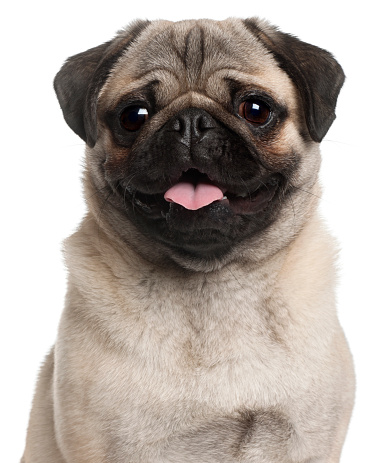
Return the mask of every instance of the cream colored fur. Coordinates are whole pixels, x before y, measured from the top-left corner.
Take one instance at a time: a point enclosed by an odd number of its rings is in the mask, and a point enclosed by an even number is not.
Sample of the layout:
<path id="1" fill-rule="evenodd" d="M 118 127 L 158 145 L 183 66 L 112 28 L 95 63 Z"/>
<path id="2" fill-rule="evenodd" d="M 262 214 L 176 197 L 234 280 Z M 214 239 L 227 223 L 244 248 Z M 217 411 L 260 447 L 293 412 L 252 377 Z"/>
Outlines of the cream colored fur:
<path id="1" fill-rule="evenodd" d="M 352 375 L 352 363 L 342 331 L 337 320 L 334 295 L 333 242 L 315 215 L 291 246 L 261 264 L 248 268 L 241 263 L 228 265 L 216 272 L 197 273 L 171 269 L 156 269 L 127 249 L 117 250 L 97 227 L 93 218 L 88 215 L 79 231 L 66 242 L 67 262 L 70 273 L 69 289 L 56 345 L 43 367 L 31 418 L 29 439 L 24 461 L 43 463 L 76 462 L 80 463 L 127 462 L 199 462 L 196 446 L 189 447 L 182 435 L 189 428 L 217 422 L 246 408 L 257 410 L 278 409 L 296 426 L 287 443 L 289 459 L 266 457 L 271 441 L 256 443 L 257 450 L 244 461 L 225 456 L 213 456 L 214 446 L 224 437 L 222 433 L 210 437 L 212 444 L 203 461 L 294 462 L 308 462 L 314 447 L 319 455 L 328 453 L 328 458 L 312 461 L 337 462 L 352 407 L 353 387 L 349 379 Z M 200 432 L 200 438 L 194 437 L 196 444 L 203 445 L 204 435 Z M 331 415 L 323 413 L 324 404 L 330 404 Z"/>
<path id="2" fill-rule="evenodd" d="M 316 179 L 320 163 L 317 143 L 304 142 L 299 134 L 303 121 L 296 90 L 287 76 L 263 50 L 262 45 L 250 37 L 262 66 L 268 71 L 267 88 L 289 106 L 289 117 L 275 148 L 279 157 L 293 146 L 301 156 L 300 168 L 291 180 L 297 192 L 283 207 L 277 220 L 247 243 L 239 243 L 226 258 L 205 262 L 164 255 L 113 209 L 104 209 L 96 194 L 105 181 L 99 177 L 100 162 L 110 142 L 107 129 L 100 122 L 97 146 L 87 149 L 85 187 L 89 211 L 78 231 L 65 242 L 65 257 L 69 275 L 67 296 L 56 343 L 43 365 L 32 409 L 23 463 L 338 463 L 353 405 L 354 385 L 352 359 L 336 314 L 335 294 L 336 274 L 336 246 L 318 216 L 317 207 L 320 190 Z M 121 82 L 134 87 L 136 80 L 134 68 L 127 68 L 125 60 L 145 52 L 147 42 L 165 26 L 156 22 L 119 62 L 100 93 L 99 114 L 115 100 Z M 214 75 L 202 91 L 193 85 L 180 97 L 174 83 L 167 82 L 170 114 L 191 101 L 215 113 L 219 107 L 211 95 L 224 88 Z M 220 29 L 248 36 L 237 20 L 228 20 Z M 169 117 L 164 109 L 143 137 L 151 134 Z M 245 78 L 251 84 L 264 77 L 250 70 L 255 75 Z M 232 117 L 220 111 L 219 117 L 228 124 Z M 188 22 L 177 27 L 187 32 Z M 101 211 L 112 214 L 110 223 Z M 118 231 L 121 219 L 124 226 L 121 236 Z M 219 28 L 205 21 L 204 27 Z"/>

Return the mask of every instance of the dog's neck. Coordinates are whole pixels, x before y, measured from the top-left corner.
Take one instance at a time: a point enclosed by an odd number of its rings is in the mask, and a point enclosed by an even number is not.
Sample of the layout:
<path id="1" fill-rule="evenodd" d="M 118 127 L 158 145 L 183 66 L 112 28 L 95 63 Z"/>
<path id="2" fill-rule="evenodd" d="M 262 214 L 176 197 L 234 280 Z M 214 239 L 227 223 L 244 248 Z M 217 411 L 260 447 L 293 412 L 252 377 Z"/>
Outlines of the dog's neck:
<path id="1" fill-rule="evenodd" d="M 97 223 L 93 215 L 89 214 L 82 222 L 79 232 L 71 237 L 66 241 L 68 266 L 68 255 L 78 256 L 85 269 L 90 270 L 94 279 L 95 266 L 105 266 L 106 270 L 110 275 L 110 280 L 112 285 L 124 280 L 134 288 L 137 284 L 141 292 L 145 283 L 150 285 L 160 281 L 165 281 L 179 291 L 185 291 L 194 294 L 195 298 L 201 297 L 206 285 L 218 285 L 218 292 L 220 297 L 224 289 L 230 295 L 230 284 L 237 288 L 243 288 L 245 293 L 260 294 L 268 298 L 277 284 L 282 285 L 286 280 L 291 282 L 289 292 L 294 290 L 292 282 L 297 282 L 297 287 L 301 290 L 311 284 L 317 289 L 324 284 L 328 286 L 326 275 L 330 275 L 329 268 L 333 263 L 335 253 L 333 249 L 332 238 L 327 240 L 317 238 L 319 228 L 324 228 L 317 213 L 309 219 L 293 241 L 273 254 L 255 262 L 241 256 L 211 271 L 196 271 L 185 268 L 165 257 L 155 263 L 151 258 L 147 259 L 135 249 L 118 239 L 112 241 L 112 236 L 107 236 L 105 232 Z M 323 272 L 320 277 L 317 270 L 311 279 L 311 268 L 323 268 Z M 318 250 L 323 246 L 323 262 L 318 262 Z M 79 269 L 71 265 L 70 271 L 72 275 L 79 273 Z M 132 281 L 128 281 L 128 268 L 130 268 Z M 312 261 L 312 255 L 316 255 L 316 266 Z M 251 288 L 249 282 L 254 282 Z M 305 273 L 305 278 L 300 277 Z M 82 281 L 82 287 L 86 284 Z"/>
<path id="2" fill-rule="evenodd" d="M 284 348 L 305 349 L 312 336 L 325 345 L 328 341 L 330 334 L 326 332 L 326 326 L 333 326 L 334 309 L 324 313 L 322 308 L 335 303 L 334 295 L 333 258 L 331 240 L 318 239 L 318 218 L 314 216 L 292 243 L 272 256 L 257 263 L 232 262 L 213 272 L 192 272 L 173 265 L 159 267 L 140 257 L 130 248 L 115 247 L 99 228 L 93 218 L 88 216 L 83 222 L 79 231 L 66 241 L 66 261 L 69 268 L 69 291 L 67 295 L 66 311 L 79 323 L 83 320 L 90 320 L 89 324 L 100 327 L 99 332 L 108 336 L 115 348 L 136 351 L 140 357 L 147 350 L 149 343 L 159 363 L 167 358 L 165 350 L 171 349 L 174 354 L 174 367 L 184 362 L 186 357 L 192 355 L 192 362 L 199 368 L 210 369 L 216 362 L 228 368 L 229 363 L 237 362 L 240 354 L 240 346 L 259 335 L 265 348 L 269 342 Z M 308 338 L 298 335 L 297 330 L 304 322 Z M 253 352 L 259 354 L 259 342 Z M 73 295 L 74 304 L 67 303 Z M 202 365 L 197 365 L 198 359 L 202 359 Z"/>

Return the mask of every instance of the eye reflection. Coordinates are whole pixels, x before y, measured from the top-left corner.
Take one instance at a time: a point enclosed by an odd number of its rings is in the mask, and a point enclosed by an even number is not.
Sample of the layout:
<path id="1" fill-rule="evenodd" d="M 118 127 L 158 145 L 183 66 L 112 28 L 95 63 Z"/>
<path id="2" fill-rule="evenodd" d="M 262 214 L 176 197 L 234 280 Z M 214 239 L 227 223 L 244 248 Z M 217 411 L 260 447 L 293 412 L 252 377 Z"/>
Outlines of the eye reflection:
<path id="1" fill-rule="evenodd" d="M 127 130 L 132 132 L 137 131 L 144 125 L 149 116 L 147 109 L 138 105 L 139 106 L 129 106 L 121 113 L 120 117 L 120 121 L 121 127 Z"/>
<path id="2" fill-rule="evenodd" d="M 253 99 L 255 100 L 247 100 L 241 103 L 239 109 L 239 115 L 250 123 L 254 125 L 262 125 L 266 123 L 269 119 L 271 111 L 268 105 L 262 101 Z"/>

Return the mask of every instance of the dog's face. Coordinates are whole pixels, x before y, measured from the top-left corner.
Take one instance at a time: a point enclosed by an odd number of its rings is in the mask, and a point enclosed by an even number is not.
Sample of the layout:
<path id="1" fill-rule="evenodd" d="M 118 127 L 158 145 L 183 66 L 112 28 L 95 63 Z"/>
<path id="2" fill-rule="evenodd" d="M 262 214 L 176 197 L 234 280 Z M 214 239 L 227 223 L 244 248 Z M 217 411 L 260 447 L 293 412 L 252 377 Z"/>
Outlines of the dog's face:
<path id="1" fill-rule="evenodd" d="M 290 241 L 314 206 L 319 159 L 318 145 L 333 121 L 337 96 L 344 79 L 341 68 L 329 53 L 283 33 L 261 21 L 229 19 L 221 22 L 208 20 L 173 23 L 165 21 L 137 22 L 108 43 L 69 59 L 56 77 L 55 86 L 67 123 L 87 142 L 87 195 L 92 212 L 121 239 L 134 242 L 141 252 L 165 254 L 181 263 L 222 261 L 242 253 L 248 254 L 251 258 L 275 251 Z"/>

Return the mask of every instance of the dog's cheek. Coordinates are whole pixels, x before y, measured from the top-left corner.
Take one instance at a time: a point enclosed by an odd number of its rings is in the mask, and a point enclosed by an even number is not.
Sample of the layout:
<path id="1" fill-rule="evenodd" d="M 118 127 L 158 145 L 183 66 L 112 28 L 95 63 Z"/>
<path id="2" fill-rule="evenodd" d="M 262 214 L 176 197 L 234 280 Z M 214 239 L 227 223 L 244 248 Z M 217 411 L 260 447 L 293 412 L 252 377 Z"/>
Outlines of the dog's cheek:
<path id="1" fill-rule="evenodd" d="M 289 121 L 285 123 L 284 127 L 271 132 L 265 137 L 260 137 L 256 142 L 261 158 L 261 162 L 270 170 L 274 172 L 280 172 L 289 168 L 296 164 L 300 155 L 305 149 L 305 144 L 298 133 L 295 125 Z"/>
<path id="2" fill-rule="evenodd" d="M 126 169 L 127 161 L 130 152 L 130 148 L 117 147 L 116 145 L 112 144 L 106 150 L 106 159 L 103 165 L 104 172 L 105 178 L 112 186 L 116 186 L 117 182 L 127 181 Z"/>
<path id="3" fill-rule="evenodd" d="M 101 164 L 101 171 L 104 179 L 113 185 L 116 182 L 125 178 L 125 166 L 129 154 L 132 148 L 121 146 L 116 142 L 114 135 L 110 129 L 110 128 L 103 124 L 99 124 L 99 134 L 97 143 L 94 150 L 96 152 L 95 156 Z"/>

